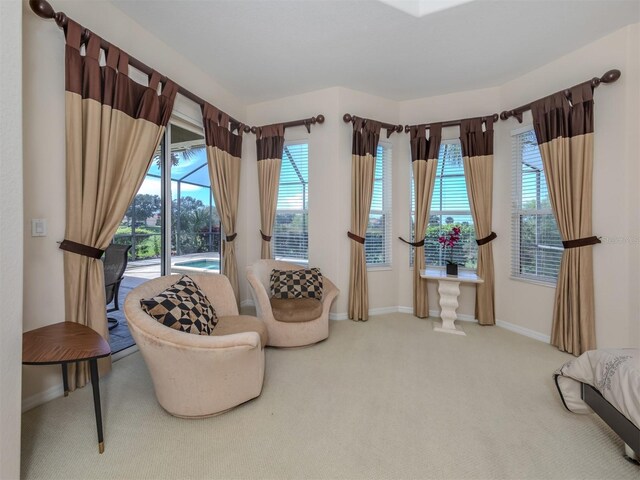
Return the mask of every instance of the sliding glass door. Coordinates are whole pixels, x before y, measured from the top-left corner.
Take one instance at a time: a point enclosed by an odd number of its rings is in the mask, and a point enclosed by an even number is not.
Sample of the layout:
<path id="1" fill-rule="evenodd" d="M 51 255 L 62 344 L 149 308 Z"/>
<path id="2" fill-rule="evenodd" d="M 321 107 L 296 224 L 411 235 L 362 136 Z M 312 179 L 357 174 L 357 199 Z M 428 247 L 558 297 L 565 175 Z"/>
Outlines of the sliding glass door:
<path id="1" fill-rule="evenodd" d="M 170 193 L 171 201 L 170 245 L 170 269 L 172 273 L 185 273 L 220 272 L 220 221 L 215 205 L 211 188 L 204 138 L 202 130 L 183 125 L 172 124 L 170 129 L 171 173 Z"/>
<path id="2" fill-rule="evenodd" d="M 126 275 L 133 284 L 170 273 L 219 272 L 221 228 L 211 189 L 204 139 L 202 128 L 174 118 L 170 124 L 158 148 L 142 185 L 122 221 L 114 238 L 114 243 L 130 245 Z"/>

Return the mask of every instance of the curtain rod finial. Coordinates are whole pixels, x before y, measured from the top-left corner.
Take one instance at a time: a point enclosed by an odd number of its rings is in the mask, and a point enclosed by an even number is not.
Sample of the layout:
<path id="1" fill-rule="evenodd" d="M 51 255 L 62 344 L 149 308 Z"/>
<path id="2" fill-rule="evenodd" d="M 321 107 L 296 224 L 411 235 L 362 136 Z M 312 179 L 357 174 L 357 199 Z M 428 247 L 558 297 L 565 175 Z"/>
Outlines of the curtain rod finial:
<path id="1" fill-rule="evenodd" d="M 56 13 L 51 5 L 45 0 L 29 0 L 30 7 L 35 14 L 42 18 L 48 19 L 52 19 L 55 17 Z"/>
<path id="2" fill-rule="evenodd" d="M 349 113 L 345 113 L 343 117 L 343 121 L 346 123 L 350 123 L 353 119 L 353 118 Z"/>
<path id="3" fill-rule="evenodd" d="M 497 122 L 500 117 L 499 116 L 497 113 L 494 113 L 492 116 L 493 121 L 496 122 Z"/>
<path id="4" fill-rule="evenodd" d="M 621 71 L 617 69 L 613 69 L 608 71 L 599 79 L 602 83 L 612 83 L 616 81 L 620 78 L 621 74 Z"/>
<path id="5" fill-rule="evenodd" d="M 54 19 L 57 25 L 61 28 L 65 28 L 68 22 L 68 17 L 62 12 L 56 12 L 50 4 L 50 3 L 45 0 L 29 0 L 30 7 L 35 14 L 42 18 L 47 19 Z"/>
<path id="6" fill-rule="evenodd" d="M 324 123 L 325 119 L 324 115 L 320 114 L 315 117 L 316 122 L 320 124 Z"/>

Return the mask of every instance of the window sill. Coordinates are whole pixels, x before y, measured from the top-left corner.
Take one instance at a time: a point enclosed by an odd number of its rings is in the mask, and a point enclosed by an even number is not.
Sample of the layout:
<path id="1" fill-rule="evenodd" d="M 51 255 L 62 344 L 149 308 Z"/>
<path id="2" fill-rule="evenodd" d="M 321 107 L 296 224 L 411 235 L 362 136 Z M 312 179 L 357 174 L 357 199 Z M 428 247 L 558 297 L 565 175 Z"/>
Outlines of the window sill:
<path id="1" fill-rule="evenodd" d="M 465 268 L 458 268 L 459 272 L 464 272 L 477 274 L 477 269 Z M 428 265 L 429 264 L 425 265 L 425 268 L 435 269 L 443 271 L 445 271 L 445 267 L 444 266 L 440 266 Z M 414 265 L 410 264 L 409 268 L 410 270 L 414 270 Z"/>
<path id="2" fill-rule="evenodd" d="M 553 282 L 536 279 L 512 275 L 510 275 L 510 279 L 512 280 L 526 283 L 556 289 L 556 282 Z"/>
<path id="3" fill-rule="evenodd" d="M 373 265 L 369 266 L 368 264 L 367 269 L 367 271 L 375 272 L 376 271 L 391 271 L 392 269 L 391 265 Z"/>

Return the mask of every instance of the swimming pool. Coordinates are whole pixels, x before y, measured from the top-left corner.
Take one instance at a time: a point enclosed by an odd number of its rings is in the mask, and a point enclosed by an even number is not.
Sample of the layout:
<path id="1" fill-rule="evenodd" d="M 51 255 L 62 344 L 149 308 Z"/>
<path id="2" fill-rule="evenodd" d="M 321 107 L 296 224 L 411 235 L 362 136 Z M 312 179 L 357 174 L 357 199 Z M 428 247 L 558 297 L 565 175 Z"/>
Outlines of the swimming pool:
<path id="1" fill-rule="evenodd" d="M 177 262 L 171 265 L 171 269 L 173 273 L 187 273 L 191 272 L 208 273 L 216 273 L 220 271 L 220 260 L 218 259 L 201 258 L 187 261 Z"/>

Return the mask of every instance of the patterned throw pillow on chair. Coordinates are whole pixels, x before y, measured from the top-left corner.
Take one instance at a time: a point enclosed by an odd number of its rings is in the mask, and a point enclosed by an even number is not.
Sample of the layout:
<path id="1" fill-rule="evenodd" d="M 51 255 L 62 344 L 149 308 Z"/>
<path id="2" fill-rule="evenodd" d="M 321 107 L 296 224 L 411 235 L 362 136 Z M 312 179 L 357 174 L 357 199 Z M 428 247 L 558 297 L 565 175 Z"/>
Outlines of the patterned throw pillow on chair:
<path id="1" fill-rule="evenodd" d="M 311 269 L 287 270 L 283 270 L 273 269 L 270 278 L 271 296 L 274 298 L 283 299 L 313 298 L 321 300 L 323 293 L 323 276 L 318 268 L 309 268 Z"/>
<path id="2" fill-rule="evenodd" d="M 159 294 L 149 299 L 141 299 L 141 306 L 144 311 L 164 325 L 177 330 L 198 335 L 210 335 L 218 321 L 215 311 L 208 299 L 195 282 L 189 277 L 184 275 L 174 284 Z"/>

